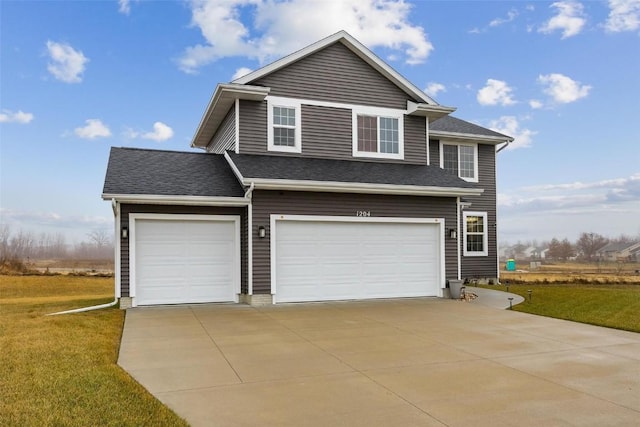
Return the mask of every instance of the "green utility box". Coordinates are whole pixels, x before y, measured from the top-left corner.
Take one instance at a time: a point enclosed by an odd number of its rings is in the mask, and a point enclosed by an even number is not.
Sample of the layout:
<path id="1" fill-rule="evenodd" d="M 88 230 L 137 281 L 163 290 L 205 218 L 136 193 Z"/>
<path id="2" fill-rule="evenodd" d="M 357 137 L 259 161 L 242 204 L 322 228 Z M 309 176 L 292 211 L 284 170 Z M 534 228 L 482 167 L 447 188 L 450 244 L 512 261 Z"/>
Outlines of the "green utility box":
<path id="1" fill-rule="evenodd" d="M 516 263 L 514 259 L 508 259 L 506 263 L 506 270 L 509 271 L 515 271 L 516 269 Z"/>

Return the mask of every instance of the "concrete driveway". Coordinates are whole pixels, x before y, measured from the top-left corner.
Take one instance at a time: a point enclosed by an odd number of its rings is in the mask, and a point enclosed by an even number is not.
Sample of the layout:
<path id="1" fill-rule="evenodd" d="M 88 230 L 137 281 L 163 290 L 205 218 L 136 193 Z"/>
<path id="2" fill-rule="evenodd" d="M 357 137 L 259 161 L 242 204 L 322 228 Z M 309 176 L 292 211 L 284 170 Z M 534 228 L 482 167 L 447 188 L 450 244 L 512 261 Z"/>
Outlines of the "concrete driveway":
<path id="1" fill-rule="evenodd" d="M 497 309 L 474 303 L 426 298 L 352 302 L 284 305 L 259 308 L 240 305 L 201 305 L 128 309 L 118 363 L 159 399 L 194 426 L 378 426 L 528 426 L 638 426 L 640 422 L 640 334 L 631 333 Z"/>

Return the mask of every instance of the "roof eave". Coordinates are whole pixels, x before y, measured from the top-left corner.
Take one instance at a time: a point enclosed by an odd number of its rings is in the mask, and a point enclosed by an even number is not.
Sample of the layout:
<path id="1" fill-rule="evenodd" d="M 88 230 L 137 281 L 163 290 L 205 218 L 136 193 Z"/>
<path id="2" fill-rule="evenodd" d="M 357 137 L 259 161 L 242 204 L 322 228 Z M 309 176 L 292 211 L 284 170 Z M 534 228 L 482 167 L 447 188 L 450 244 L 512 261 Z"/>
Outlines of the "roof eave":
<path id="1" fill-rule="evenodd" d="M 192 196 L 170 195 L 155 195 L 133 194 L 122 194 L 102 193 L 102 200 L 114 200 L 120 203 L 137 204 L 148 204 L 206 206 L 225 206 L 229 207 L 240 206 L 245 206 L 249 204 L 250 200 L 244 197 L 220 196 Z"/>
<path id="2" fill-rule="evenodd" d="M 382 60 L 369 49 L 345 31 L 342 30 L 303 48 L 272 63 L 235 80 L 232 82 L 238 84 L 246 84 L 278 70 L 316 52 L 336 42 L 340 42 L 388 79 L 403 89 L 406 93 L 411 95 L 427 104 L 434 105 L 438 105 L 438 103 L 392 68 Z"/>
<path id="3" fill-rule="evenodd" d="M 429 136 L 432 137 L 445 138 L 460 139 L 477 141 L 481 141 L 487 143 L 498 144 L 507 142 L 511 142 L 514 140 L 512 137 L 504 136 L 495 136 L 489 135 L 473 134 L 454 132 L 443 131 L 433 130 L 429 130 Z"/>
<path id="4" fill-rule="evenodd" d="M 191 143 L 191 148 L 200 148 L 205 149 L 236 99 L 256 101 L 260 101 L 264 100 L 271 90 L 267 87 L 246 85 L 232 83 L 228 84 L 218 84 L 202 117 Z"/>
<path id="5" fill-rule="evenodd" d="M 457 109 L 454 107 L 450 107 L 438 105 L 433 105 L 422 103 L 416 103 L 411 101 L 407 101 L 407 114 L 412 116 L 427 117 L 432 121 L 433 121 L 453 113 Z"/>
<path id="6" fill-rule="evenodd" d="M 294 180 L 280 179 L 248 178 L 244 178 L 242 184 L 249 186 L 252 182 L 257 190 L 280 190 L 348 193 L 373 194 L 404 195 L 429 196 L 447 196 L 451 197 L 464 196 L 476 196 L 481 194 L 485 191 L 480 188 L 448 187 L 407 185 L 383 184 L 361 183 L 326 181 Z"/>

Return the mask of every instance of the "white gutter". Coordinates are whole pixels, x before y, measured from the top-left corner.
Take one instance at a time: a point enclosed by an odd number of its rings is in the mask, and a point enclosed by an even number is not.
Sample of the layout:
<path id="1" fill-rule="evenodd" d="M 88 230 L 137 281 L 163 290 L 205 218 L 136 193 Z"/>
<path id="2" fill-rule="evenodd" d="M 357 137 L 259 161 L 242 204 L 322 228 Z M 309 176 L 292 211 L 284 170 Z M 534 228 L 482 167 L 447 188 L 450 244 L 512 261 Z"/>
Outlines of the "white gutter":
<path id="1" fill-rule="evenodd" d="M 513 140 L 507 140 L 503 146 L 499 148 L 496 152 L 496 154 L 503 150 L 504 149 L 508 147 Z"/>
<path id="2" fill-rule="evenodd" d="M 243 185 L 249 185 L 254 182 L 256 189 L 275 190 L 310 191 L 333 192 L 345 192 L 369 194 L 412 195 L 427 196 L 468 196 L 481 195 L 485 189 L 475 188 L 446 187 L 382 184 L 360 183 L 325 181 L 307 181 L 280 179 L 247 178 L 243 181 Z"/>
<path id="3" fill-rule="evenodd" d="M 430 129 L 430 136 L 436 138 L 446 138 L 468 140 L 479 142 L 491 143 L 498 144 L 505 142 L 509 143 L 513 141 L 513 139 L 508 139 L 504 137 L 498 136 L 494 136 L 475 134 L 461 133 L 457 132 L 441 131 Z"/>
<path id="4" fill-rule="evenodd" d="M 125 194 L 110 194 L 106 193 L 101 195 L 103 199 L 114 199 L 121 203 L 142 204 L 156 204 L 179 205 L 225 206 L 246 206 L 250 201 L 244 197 L 224 197 L 202 196 L 181 196 L 149 195 Z"/>

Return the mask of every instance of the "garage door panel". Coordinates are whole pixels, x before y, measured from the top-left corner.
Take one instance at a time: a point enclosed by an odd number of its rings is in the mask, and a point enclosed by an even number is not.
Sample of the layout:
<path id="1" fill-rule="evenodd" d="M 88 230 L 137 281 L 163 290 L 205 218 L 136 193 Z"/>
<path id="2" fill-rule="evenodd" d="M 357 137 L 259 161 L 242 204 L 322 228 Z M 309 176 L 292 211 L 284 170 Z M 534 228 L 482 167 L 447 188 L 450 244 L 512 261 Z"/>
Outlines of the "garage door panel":
<path id="1" fill-rule="evenodd" d="M 275 261 L 276 265 L 276 301 L 304 301 L 438 295 L 440 285 L 440 237 L 439 224 L 431 223 L 374 222 L 294 221 L 277 221 L 275 229 L 276 243 Z"/>
<path id="2" fill-rule="evenodd" d="M 235 223 L 231 220 L 181 220 L 137 219 L 135 223 L 135 279 L 137 305 L 189 303 L 231 301 L 235 299 L 236 261 L 236 250 L 237 240 Z"/>

